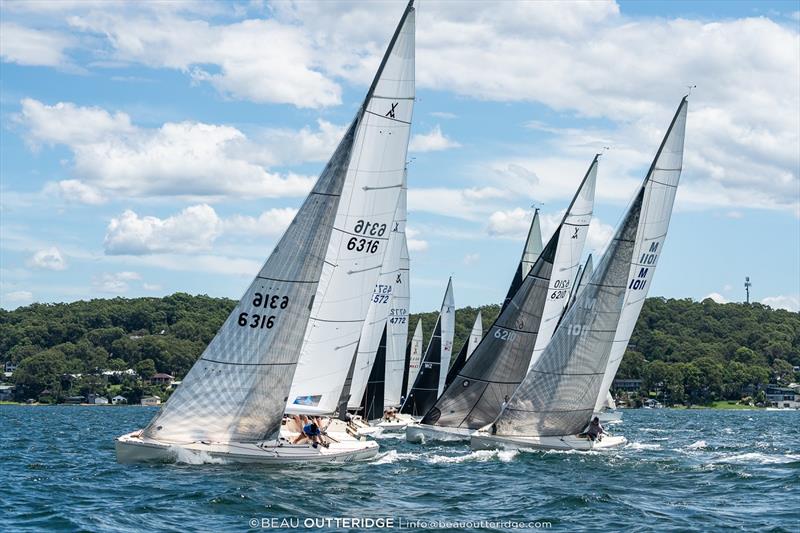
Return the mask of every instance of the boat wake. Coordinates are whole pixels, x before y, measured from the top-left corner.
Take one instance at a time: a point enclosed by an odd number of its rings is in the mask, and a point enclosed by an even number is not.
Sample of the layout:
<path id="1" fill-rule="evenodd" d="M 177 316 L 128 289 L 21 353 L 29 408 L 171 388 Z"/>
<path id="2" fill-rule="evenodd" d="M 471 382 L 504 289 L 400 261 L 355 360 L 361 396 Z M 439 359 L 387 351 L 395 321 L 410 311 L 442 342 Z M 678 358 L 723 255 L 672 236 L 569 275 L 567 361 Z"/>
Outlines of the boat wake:
<path id="1" fill-rule="evenodd" d="M 379 465 L 386 464 L 391 464 L 400 461 L 420 459 L 420 454 L 413 452 L 399 452 L 396 450 L 390 450 L 377 456 L 375 460 L 371 461 L 371 464 Z"/>
<path id="2" fill-rule="evenodd" d="M 685 447 L 685 449 L 689 450 L 693 450 L 704 449 L 708 446 L 706 441 L 704 440 L 699 440 Z"/>
<path id="3" fill-rule="evenodd" d="M 625 446 L 626 449 L 637 450 L 653 450 L 660 449 L 663 447 L 659 444 L 651 444 L 635 442 L 632 442 Z"/>
<path id="4" fill-rule="evenodd" d="M 461 463 L 471 461 L 485 462 L 496 458 L 502 462 L 511 462 L 518 454 L 518 450 L 477 450 L 465 455 L 455 456 L 450 456 L 434 455 L 428 458 L 428 462 L 432 464 L 449 463 Z"/>
<path id="5" fill-rule="evenodd" d="M 225 459 L 211 456 L 210 454 L 204 451 L 195 452 L 180 447 L 176 447 L 177 452 L 176 463 L 192 465 L 213 464 L 229 464 Z"/>
<path id="6" fill-rule="evenodd" d="M 739 454 L 718 458 L 712 461 L 711 464 L 759 464 L 763 465 L 774 464 L 786 464 L 800 462 L 800 454 L 790 454 L 778 455 L 766 454 L 758 452 L 748 452 L 750 453 Z"/>

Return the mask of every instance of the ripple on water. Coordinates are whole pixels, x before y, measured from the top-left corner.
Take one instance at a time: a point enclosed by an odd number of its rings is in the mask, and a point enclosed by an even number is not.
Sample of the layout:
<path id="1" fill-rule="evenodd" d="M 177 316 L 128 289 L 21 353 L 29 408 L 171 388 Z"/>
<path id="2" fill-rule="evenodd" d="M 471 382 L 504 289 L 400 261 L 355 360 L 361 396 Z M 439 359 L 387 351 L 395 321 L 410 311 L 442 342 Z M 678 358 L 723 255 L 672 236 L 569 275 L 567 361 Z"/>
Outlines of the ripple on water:
<path id="1" fill-rule="evenodd" d="M 800 463 L 800 413 L 693 411 L 624 411 L 625 423 L 615 431 L 628 437 L 628 447 L 610 452 L 474 451 L 464 444 L 418 446 L 396 437 L 379 439 L 381 450 L 377 458 L 362 464 L 265 466 L 217 464 L 214 458 L 191 455 L 172 465 L 118 465 L 114 459 L 113 437 L 144 426 L 156 411 L 148 408 L 42 407 L 0 406 L 0 466 L 8 482 L 0 485 L 4 530 L 103 531 L 181 530 L 243 531 L 250 517 L 363 516 L 395 516 L 447 520 L 506 519 L 550 520 L 557 529 L 575 530 L 591 524 L 594 529 L 616 530 L 628 523 L 644 530 L 787 530 L 800 521 L 800 497 L 795 489 Z M 780 491 L 780 509 L 775 508 L 775 491 Z"/>

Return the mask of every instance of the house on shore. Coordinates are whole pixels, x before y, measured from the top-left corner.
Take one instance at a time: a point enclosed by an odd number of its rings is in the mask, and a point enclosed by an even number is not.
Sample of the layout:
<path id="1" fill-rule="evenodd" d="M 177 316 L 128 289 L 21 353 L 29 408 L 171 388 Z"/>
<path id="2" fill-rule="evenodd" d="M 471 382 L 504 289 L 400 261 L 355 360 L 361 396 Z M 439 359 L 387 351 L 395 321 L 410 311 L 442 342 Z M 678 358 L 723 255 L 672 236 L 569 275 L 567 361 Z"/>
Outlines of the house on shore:
<path id="1" fill-rule="evenodd" d="M 161 404 L 161 400 L 159 397 L 155 396 L 149 396 L 141 398 L 140 404 L 143 406 L 158 406 Z"/>
<path id="2" fill-rule="evenodd" d="M 0 385 L 0 401 L 11 401 L 13 398 L 15 390 L 15 385 L 7 385 L 3 384 L 5 385 Z"/>
<path id="3" fill-rule="evenodd" d="M 112 397 L 111 402 L 114 406 L 115 405 L 127 404 L 128 402 L 127 398 L 123 396 L 119 395 Z"/>
<path id="4" fill-rule="evenodd" d="M 774 408 L 791 409 L 800 409 L 800 395 L 793 387 L 782 387 L 775 385 L 771 385 L 766 388 L 765 393 L 768 405 Z"/>
<path id="5" fill-rule="evenodd" d="M 149 381 L 153 384 L 170 386 L 174 380 L 174 377 L 168 374 L 164 373 L 157 373 L 152 376 Z"/>

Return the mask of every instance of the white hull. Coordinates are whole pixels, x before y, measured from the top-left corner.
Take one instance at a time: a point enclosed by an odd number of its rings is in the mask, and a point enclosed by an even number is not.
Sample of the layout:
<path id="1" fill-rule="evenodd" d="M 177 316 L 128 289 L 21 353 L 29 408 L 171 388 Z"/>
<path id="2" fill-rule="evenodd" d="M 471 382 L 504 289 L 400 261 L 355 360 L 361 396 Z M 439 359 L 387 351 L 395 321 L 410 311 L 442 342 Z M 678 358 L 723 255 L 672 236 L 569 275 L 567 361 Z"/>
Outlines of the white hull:
<path id="1" fill-rule="evenodd" d="M 384 432 L 393 433 L 398 433 L 404 431 L 408 425 L 414 423 L 415 419 L 409 415 L 398 413 L 393 420 L 389 421 L 382 419 L 378 419 L 370 421 L 370 425 L 379 428 Z"/>
<path id="2" fill-rule="evenodd" d="M 627 439 L 621 436 L 605 435 L 600 441 L 592 441 L 586 438 L 574 435 L 545 437 L 518 437 L 493 435 L 480 431 L 474 433 L 471 438 L 471 446 L 474 450 L 497 449 L 510 450 L 523 449 L 546 450 L 558 450 L 597 451 L 617 448 L 623 446 L 627 443 Z"/>
<path id="3" fill-rule="evenodd" d="M 406 440 L 413 443 L 424 444 L 428 442 L 466 442 L 470 440 L 470 436 L 476 431 L 471 429 L 442 427 L 416 423 L 408 425 L 406 429 Z"/>
<path id="4" fill-rule="evenodd" d="M 329 447 L 318 446 L 314 448 L 310 443 L 290 444 L 290 441 L 282 439 L 257 443 L 211 443 L 197 442 L 182 444 L 170 444 L 140 437 L 140 432 L 136 431 L 116 438 L 116 454 L 118 463 L 163 462 L 179 462 L 200 463 L 205 462 L 265 464 L 280 464 L 302 462 L 342 463 L 367 460 L 375 456 L 379 448 L 377 442 L 341 438 L 344 434 L 330 435 L 340 442 L 330 442 Z"/>

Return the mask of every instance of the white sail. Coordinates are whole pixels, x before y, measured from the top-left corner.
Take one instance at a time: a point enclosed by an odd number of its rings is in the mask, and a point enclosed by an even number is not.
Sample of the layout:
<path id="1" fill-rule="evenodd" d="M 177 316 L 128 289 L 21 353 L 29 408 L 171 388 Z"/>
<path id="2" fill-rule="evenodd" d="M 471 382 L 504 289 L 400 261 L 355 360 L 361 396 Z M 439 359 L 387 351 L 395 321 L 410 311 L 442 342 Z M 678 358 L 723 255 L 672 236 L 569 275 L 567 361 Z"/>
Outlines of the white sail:
<path id="1" fill-rule="evenodd" d="M 455 329 L 455 309 L 452 282 L 450 278 L 440 312 L 441 328 L 441 349 L 440 370 L 438 388 L 438 395 L 441 395 L 445 387 L 446 375 L 450 365 L 451 360 Z"/>
<path id="2" fill-rule="evenodd" d="M 415 93 L 414 84 L 414 9 L 409 4 L 390 44 L 360 112 L 361 117 L 339 209 L 292 387 L 287 400 L 286 410 L 290 413 L 326 414 L 335 411 L 369 306 L 369 302 L 382 265 L 403 180 Z"/>
<path id="3" fill-rule="evenodd" d="M 423 338 L 422 321 L 420 318 L 417 323 L 409 345 L 409 363 L 406 390 L 402 392 L 406 397 L 413 386 L 420 369 L 421 360 L 423 356 Z"/>
<path id="4" fill-rule="evenodd" d="M 388 321 L 393 300 L 394 291 L 402 281 L 400 267 L 403 239 L 399 231 L 400 219 L 405 220 L 405 203 L 400 196 L 398 203 L 381 272 L 370 299 L 370 306 L 360 334 L 354 370 L 352 377 L 350 398 L 348 404 L 348 409 L 358 409 L 360 405 L 375 359 L 381 337 L 385 327 L 388 335 Z M 401 370 L 404 362 L 404 356 L 400 363 Z"/>
<path id="5" fill-rule="evenodd" d="M 394 287 L 387 325 L 387 341 L 385 386 L 384 397 L 385 407 L 392 407 L 399 406 L 404 392 L 402 388 L 405 365 L 409 325 L 410 291 L 410 262 L 405 231 L 406 219 L 405 221 L 407 191 L 405 186 L 402 191 L 398 211 L 402 213 L 403 217 L 398 219 L 397 231 L 400 235 L 401 246 L 400 259 L 400 267 L 394 281 Z"/>
<path id="6" fill-rule="evenodd" d="M 529 365 L 531 369 L 549 342 L 562 316 L 573 289 L 572 284 L 576 277 L 591 219 L 593 210 L 598 162 L 596 155 L 584 178 L 582 186 L 567 210 L 559 236 L 545 303 L 533 352 Z"/>
<path id="7" fill-rule="evenodd" d="M 244 443 L 276 438 L 280 427 L 284 403 L 298 359 L 311 306 L 320 276 L 346 174 L 358 122 L 356 118 L 308 197 L 261 269 L 225 322 L 165 405 L 142 433 L 142 437 L 175 444 L 203 441 Z"/>
<path id="8" fill-rule="evenodd" d="M 479 310 L 469 337 L 468 340 L 468 345 L 466 355 L 466 359 L 467 361 L 479 344 L 483 336 L 482 316 L 480 310 Z"/>
<path id="9" fill-rule="evenodd" d="M 502 306 L 501 311 L 511 301 L 527 275 L 541 254 L 543 249 L 539 213 L 538 207 L 534 213 L 520 261 L 513 277 Z"/>
<path id="10" fill-rule="evenodd" d="M 669 226 L 675 196 L 682 168 L 683 154 L 688 101 L 683 99 L 657 157 L 654 161 L 649 173 L 652 184 L 646 191 L 649 208 L 643 211 L 639 222 L 634 249 L 634 260 L 631 265 L 627 284 L 623 309 L 606 370 L 596 403 L 596 412 L 602 408 L 623 357 L 651 284 Z"/>

